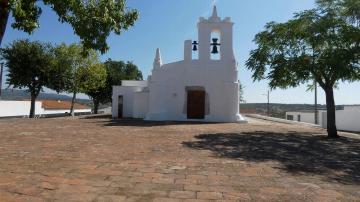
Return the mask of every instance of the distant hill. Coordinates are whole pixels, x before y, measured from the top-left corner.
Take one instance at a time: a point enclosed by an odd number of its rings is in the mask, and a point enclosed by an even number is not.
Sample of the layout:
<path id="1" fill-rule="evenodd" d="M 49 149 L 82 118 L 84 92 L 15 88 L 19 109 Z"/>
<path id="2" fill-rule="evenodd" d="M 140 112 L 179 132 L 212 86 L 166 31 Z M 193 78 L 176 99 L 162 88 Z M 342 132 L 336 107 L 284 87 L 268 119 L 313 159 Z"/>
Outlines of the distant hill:
<path id="1" fill-rule="evenodd" d="M 14 90 L 8 89 L 3 89 L 2 92 L 1 99 L 4 100 L 30 100 L 30 92 L 29 94 L 26 90 L 12 89 Z M 37 99 L 40 100 L 54 100 L 71 101 L 72 99 L 72 97 L 66 95 L 62 95 L 53 93 L 40 93 Z M 76 99 L 76 102 L 79 103 L 89 105 L 89 106 L 92 105 L 92 101 L 88 99 Z"/>
<path id="2" fill-rule="evenodd" d="M 270 116 L 280 118 L 285 118 L 285 113 L 288 111 L 295 111 L 310 110 L 314 110 L 314 105 L 308 104 L 288 104 L 270 103 Z M 266 115 L 267 113 L 267 103 L 241 103 L 240 106 L 240 112 L 241 110 L 248 111 L 256 111 L 256 113 Z M 318 105 L 318 109 L 321 110 L 326 110 L 326 105 Z M 335 107 L 339 110 L 343 109 L 343 105 L 340 105 Z"/>

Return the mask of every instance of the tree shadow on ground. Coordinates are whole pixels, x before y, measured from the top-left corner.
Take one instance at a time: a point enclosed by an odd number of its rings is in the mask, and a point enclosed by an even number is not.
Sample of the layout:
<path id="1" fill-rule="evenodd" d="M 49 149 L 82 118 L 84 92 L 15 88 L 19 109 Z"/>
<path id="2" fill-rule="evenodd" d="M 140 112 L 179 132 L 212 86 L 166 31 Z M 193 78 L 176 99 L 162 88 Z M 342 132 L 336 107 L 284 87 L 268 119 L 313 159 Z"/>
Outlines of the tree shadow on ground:
<path id="1" fill-rule="evenodd" d="M 144 127 L 164 126 L 179 125 L 193 125 L 212 124 L 219 124 L 217 123 L 197 122 L 191 122 L 171 121 L 146 121 L 142 119 L 133 119 L 128 118 L 124 119 L 111 119 L 104 121 L 104 126 L 125 126 Z"/>
<path id="2" fill-rule="evenodd" d="M 209 150 L 222 157 L 240 159 L 254 162 L 277 161 L 283 165 L 277 169 L 283 169 L 288 172 L 295 174 L 305 174 L 307 173 L 321 175 L 332 181 L 334 180 L 344 184 L 360 184 L 360 139 L 355 139 L 343 137 L 336 139 L 328 139 L 322 135 L 314 135 L 303 133 L 292 132 L 288 133 L 277 133 L 258 131 L 257 132 L 229 133 L 206 134 L 196 135 L 196 141 L 184 142 L 182 144 L 192 149 L 205 150 Z"/>

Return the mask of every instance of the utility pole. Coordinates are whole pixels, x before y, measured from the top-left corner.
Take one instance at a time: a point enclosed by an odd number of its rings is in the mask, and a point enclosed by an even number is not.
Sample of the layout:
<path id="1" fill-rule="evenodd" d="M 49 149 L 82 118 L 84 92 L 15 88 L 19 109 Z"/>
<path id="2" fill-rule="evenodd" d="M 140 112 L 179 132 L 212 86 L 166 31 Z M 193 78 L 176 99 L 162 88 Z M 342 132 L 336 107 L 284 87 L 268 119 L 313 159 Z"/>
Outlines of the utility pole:
<path id="1" fill-rule="evenodd" d="M 4 63 L 0 63 L 1 68 L 0 71 L 0 99 L 1 101 L 2 91 L 2 83 L 3 71 Z"/>
<path id="2" fill-rule="evenodd" d="M 319 124 L 318 121 L 318 110 L 317 106 L 318 108 L 317 104 L 318 106 L 317 101 L 317 83 L 318 82 L 314 81 L 314 85 L 315 91 L 314 89 L 315 93 L 315 99 L 314 114 L 315 112 L 314 117 L 315 123 L 316 125 Z"/>
<path id="3" fill-rule="evenodd" d="M 268 89 L 267 94 L 263 94 L 261 95 L 267 96 L 267 116 L 270 116 L 270 89 L 269 91 Z"/>
<path id="4" fill-rule="evenodd" d="M 267 114 L 270 118 L 270 92 L 268 89 L 267 96 Z"/>

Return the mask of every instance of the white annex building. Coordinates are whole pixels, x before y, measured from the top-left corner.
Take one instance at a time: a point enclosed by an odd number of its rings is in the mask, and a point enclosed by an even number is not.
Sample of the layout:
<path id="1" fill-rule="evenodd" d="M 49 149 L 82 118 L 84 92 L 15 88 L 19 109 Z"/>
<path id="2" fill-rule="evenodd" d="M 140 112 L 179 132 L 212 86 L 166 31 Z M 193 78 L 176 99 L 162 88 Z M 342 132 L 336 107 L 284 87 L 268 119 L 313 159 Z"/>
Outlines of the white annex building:
<path id="1" fill-rule="evenodd" d="M 233 24 L 229 17 L 222 19 L 218 17 L 216 7 L 214 7 L 212 16 L 207 19 L 201 17 L 198 23 L 198 41 L 186 40 L 184 46 L 184 59 L 180 61 L 167 64 L 163 64 L 161 59 L 160 50 L 157 49 L 152 72 L 147 81 L 123 81 L 121 86 L 113 86 L 112 116 L 115 118 L 130 117 L 135 118 L 143 118 L 146 120 L 163 121 L 167 120 L 180 121 L 195 121 L 220 122 L 238 122 L 245 121 L 239 112 L 239 86 L 237 64 L 233 50 Z M 197 58 L 193 58 L 193 53 L 199 54 Z"/>

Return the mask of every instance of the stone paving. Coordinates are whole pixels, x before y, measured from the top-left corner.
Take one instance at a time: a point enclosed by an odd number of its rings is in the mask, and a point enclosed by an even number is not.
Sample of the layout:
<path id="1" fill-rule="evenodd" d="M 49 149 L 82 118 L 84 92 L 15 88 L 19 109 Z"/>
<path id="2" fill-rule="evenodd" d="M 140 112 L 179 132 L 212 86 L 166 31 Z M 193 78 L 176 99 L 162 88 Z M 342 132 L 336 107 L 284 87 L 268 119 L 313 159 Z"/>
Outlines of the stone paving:
<path id="1" fill-rule="evenodd" d="M 250 120 L 250 124 L 210 124 L 165 122 L 167 123 L 146 122 L 131 120 L 116 121 L 103 117 L 38 119 L 36 120 L 22 119 L 0 120 L 0 201 L 62 201 L 66 202 L 79 201 L 109 202 L 114 201 L 196 201 L 200 202 L 205 201 L 360 201 L 360 139 L 345 137 L 337 140 L 324 139 L 325 130 L 305 126 L 282 124 L 256 120 Z"/>

